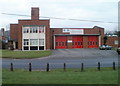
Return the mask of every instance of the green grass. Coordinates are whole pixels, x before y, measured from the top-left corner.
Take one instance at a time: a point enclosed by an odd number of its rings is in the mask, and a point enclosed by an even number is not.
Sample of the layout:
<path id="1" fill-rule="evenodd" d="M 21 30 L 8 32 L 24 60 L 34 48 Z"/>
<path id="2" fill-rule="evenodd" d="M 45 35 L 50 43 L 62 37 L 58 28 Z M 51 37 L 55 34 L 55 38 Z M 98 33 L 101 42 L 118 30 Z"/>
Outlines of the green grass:
<path id="1" fill-rule="evenodd" d="M 102 70 L 101 71 L 97 71 L 96 68 L 91 68 L 89 69 L 85 69 L 85 71 L 84 72 L 80 72 L 80 69 L 67 69 L 67 71 L 65 72 L 61 69 L 51 70 L 50 72 L 40 71 L 35 71 L 29 72 L 26 70 L 19 70 L 17 69 L 12 72 L 7 69 L 3 69 L 3 76 L 2 81 L 3 79 L 3 84 L 117 84 L 118 82 L 118 70 L 112 70 L 112 68 L 102 68 Z"/>
<path id="2" fill-rule="evenodd" d="M 0 50 L 1 53 L 2 51 L 2 58 L 13 58 L 20 59 L 27 58 L 25 59 L 33 58 L 37 58 L 47 56 L 52 54 L 52 51 L 18 51 L 4 50 Z"/>
<path id="3" fill-rule="evenodd" d="M 117 50 L 117 48 L 112 48 L 112 50 Z"/>

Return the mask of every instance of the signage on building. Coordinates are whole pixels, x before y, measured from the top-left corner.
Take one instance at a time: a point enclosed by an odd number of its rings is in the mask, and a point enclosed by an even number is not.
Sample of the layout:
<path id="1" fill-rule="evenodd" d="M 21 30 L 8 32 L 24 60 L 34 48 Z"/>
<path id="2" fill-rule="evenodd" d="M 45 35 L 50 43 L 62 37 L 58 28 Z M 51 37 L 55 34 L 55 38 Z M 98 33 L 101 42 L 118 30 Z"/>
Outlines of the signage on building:
<path id="1" fill-rule="evenodd" d="M 72 43 L 72 40 L 69 40 L 66 42 L 71 43 Z"/>
<path id="2" fill-rule="evenodd" d="M 84 30 L 82 29 L 63 29 L 64 34 L 65 33 L 74 34 L 84 34 Z"/>
<path id="3" fill-rule="evenodd" d="M 70 34 L 84 34 L 84 33 L 83 29 L 70 29 Z"/>

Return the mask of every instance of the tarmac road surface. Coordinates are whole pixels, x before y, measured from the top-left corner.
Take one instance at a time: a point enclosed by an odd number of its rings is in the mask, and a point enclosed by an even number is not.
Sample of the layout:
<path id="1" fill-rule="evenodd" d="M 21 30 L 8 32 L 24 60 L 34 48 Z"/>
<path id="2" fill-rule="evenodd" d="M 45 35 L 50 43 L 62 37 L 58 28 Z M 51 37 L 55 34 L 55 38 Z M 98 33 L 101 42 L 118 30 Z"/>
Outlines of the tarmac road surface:
<path id="1" fill-rule="evenodd" d="M 50 65 L 50 69 L 63 68 L 63 64 L 66 63 L 66 67 L 69 68 L 79 68 L 81 67 L 81 63 L 84 63 L 84 66 L 87 67 L 97 67 L 98 62 L 102 63 L 101 64 L 101 67 L 112 67 L 113 62 L 117 63 L 116 64 L 117 67 L 118 65 L 118 59 L 119 61 L 118 57 L 120 57 L 115 50 L 107 50 L 91 49 L 58 49 L 56 50 L 52 50 L 53 52 L 53 54 L 49 56 L 41 58 L 32 59 L 0 59 L 1 60 L 2 60 L 2 67 L 5 68 L 10 68 L 10 63 L 12 62 L 14 66 L 14 68 L 17 68 L 28 69 L 28 64 L 31 63 L 32 63 L 32 69 L 46 69 L 46 64 L 49 63 Z"/>

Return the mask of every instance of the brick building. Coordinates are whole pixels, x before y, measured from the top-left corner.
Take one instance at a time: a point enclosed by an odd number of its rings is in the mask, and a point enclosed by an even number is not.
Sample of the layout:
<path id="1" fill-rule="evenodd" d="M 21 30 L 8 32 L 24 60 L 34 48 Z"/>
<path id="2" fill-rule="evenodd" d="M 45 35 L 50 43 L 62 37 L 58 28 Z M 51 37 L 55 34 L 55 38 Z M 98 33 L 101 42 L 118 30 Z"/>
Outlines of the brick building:
<path id="1" fill-rule="evenodd" d="M 18 20 L 18 24 L 10 24 L 10 36 L 12 41 L 13 39 L 13 42 L 14 48 L 18 48 L 20 50 L 43 50 L 50 49 L 51 44 L 51 40 L 50 25 L 50 20 L 39 20 L 39 8 L 32 8 L 31 13 L 31 19 L 29 20 Z"/>
<path id="2" fill-rule="evenodd" d="M 43 20 L 39 19 L 39 8 L 35 8 L 35 7 L 31 9 L 31 19 L 27 20 L 18 20 L 18 24 L 10 24 L 10 37 L 13 42 L 14 47 L 15 49 L 24 50 L 40 50 L 57 49 L 63 49 L 80 48 L 97 48 L 103 44 L 104 30 L 105 29 L 97 26 L 92 27 L 94 28 L 50 28 L 50 20 Z"/>
<path id="3" fill-rule="evenodd" d="M 120 37 L 116 36 L 108 36 L 107 43 L 106 44 L 113 47 L 120 47 Z"/>

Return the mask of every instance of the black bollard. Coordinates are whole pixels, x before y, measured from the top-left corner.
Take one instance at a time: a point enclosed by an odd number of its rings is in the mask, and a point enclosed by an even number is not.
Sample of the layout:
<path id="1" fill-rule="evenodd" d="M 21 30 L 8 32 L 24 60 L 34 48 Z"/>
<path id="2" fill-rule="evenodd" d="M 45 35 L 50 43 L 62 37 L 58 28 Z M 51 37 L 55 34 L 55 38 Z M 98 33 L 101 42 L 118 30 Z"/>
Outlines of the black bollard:
<path id="1" fill-rule="evenodd" d="M 11 63 L 10 70 L 13 71 L 13 63 Z"/>
<path id="2" fill-rule="evenodd" d="M 98 62 L 98 71 L 100 71 L 100 62 Z"/>
<path id="3" fill-rule="evenodd" d="M 29 72 L 33 71 L 32 70 L 32 66 L 30 62 L 29 64 Z"/>
<path id="4" fill-rule="evenodd" d="M 47 63 L 46 71 L 49 72 L 49 63 Z"/>
<path id="5" fill-rule="evenodd" d="M 113 70 L 116 70 L 115 66 L 115 62 L 113 62 Z"/>
<path id="6" fill-rule="evenodd" d="M 81 72 L 85 71 L 84 70 L 84 65 L 85 64 L 81 63 Z"/>
<path id="7" fill-rule="evenodd" d="M 66 63 L 64 63 L 64 68 L 63 68 L 65 72 L 66 70 Z"/>

